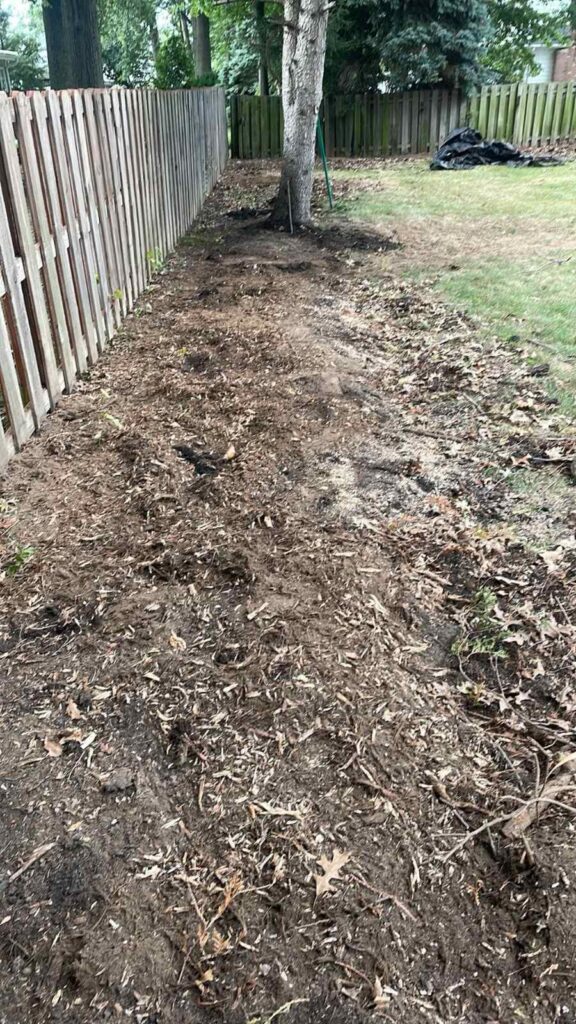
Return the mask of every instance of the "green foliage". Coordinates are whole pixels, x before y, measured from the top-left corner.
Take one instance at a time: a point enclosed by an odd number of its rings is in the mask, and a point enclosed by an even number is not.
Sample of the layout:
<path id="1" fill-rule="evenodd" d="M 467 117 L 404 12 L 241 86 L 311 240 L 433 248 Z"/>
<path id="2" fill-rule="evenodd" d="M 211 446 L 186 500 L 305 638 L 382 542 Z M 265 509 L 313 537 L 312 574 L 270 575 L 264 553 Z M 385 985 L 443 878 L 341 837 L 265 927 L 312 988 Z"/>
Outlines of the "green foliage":
<path id="1" fill-rule="evenodd" d="M 486 0 L 378 0 L 376 26 L 379 30 L 383 62 L 389 84 L 394 89 L 417 88 L 432 86 L 458 87 L 466 90 L 479 84 L 486 75 L 481 62 L 490 30 Z"/>
<path id="2" fill-rule="evenodd" d="M 503 82 L 512 82 L 522 80 L 527 72 L 536 72 L 538 68 L 531 44 L 537 42 L 549 45 L 562 42 L 567 36 L 566 30 L 570 20 L 568 4 L 554 14 L 542 9 L 534 0 L 487 0 L 489 17 L 492 28 L 492 34 L 481 62 L 492 72 L 495 80 Z"/>
<path id="3" fill-rule="evenodd" d="M 255 93 L 258 87 L 259 43 L 253 3 L 240 0 L 236 3 L 216 6 L 211 16 L 212 60 L 219 80 L 230 93 Z M 281 7 L 274 3 L 266 3 L 265 8 L 265 44 L 269 75 L 270 91 L 278 93 L 280 87 L 282 42 Z"/>
<path id="4" fill-rule="evenodd" d="M 27 90 L 44 88 L 47 82 L 48 74 L 41 46 L 41 37 L 31 25 L 14 31 L 10 27 L 9 14 L 5 9 L 0 7 L 0 48 L 13 51 L 17 54 L 16 60 L 11 64 L 9 69 L 12 87 L 17 90 Z"/>
<path id="5" fill-rule="evenodd" d="M 159 248 L 155 248 L 148 251 L 146 254 L 147 261 L 151 272 L 156 273 L 163 269 L 165 261 Z"/>
<path id="6" fill-rule="evenodd" d="M 131 87 L 145 86 L 150 83 L 154 70 L 154 45 L 157 37 L 156 20 L 157 0 L 99 0 L 102 50 L 104 70 L 106 79 L 116 84 Z"/>
<path id="7" fill-rule="evenodd" d="M 452 652 L 461 660 L 466 660 L 473 656 L 485 655 L 494 658 L 504 659 L 508 656 L 504 644 L 513 638 L 513 634 L 509 631 L 498 616 L 499 612 L 497 596 L 489 587 L 483 587 L 475 594 L 471 609 L 464 628 L 452 646 Z"/>
<path id="8" fill-rule="evenodd" d="M 368 28 L 375 13 L 374 3 L 369 0 L 340 0 L 331 13 L 328 24 L 327 43 L 324 82 L 324 91 L 329 94 L 350 93 L 361 93 L 375 90 L 382 77 L 381 68 L 381 54 L 376 35 Z"/>
<path id="9" fill-rule="evenodd" d="M 35 550 L 32 546 L 26 545 L 22 545 L 17 547 L 14 553 L 6 565 L 5 570 L 7 575 L 15 575 L 23 569 L 33 556 Z"/>
<path id="10" fill-rule="evenodd" d="M 190 50 L 181 36 L 174 32 L 162 39 L 158 49 L 155 62 L 155 78 L 154 83 L 158 89 L 166 89 L 189 88 L 195 84 L 194 67 L 192 56 Z"/>
<path id="11" fill-rule="evenodd" d="M 193 85 L 196 87 L 210 87 L 215 86 L 218 82 L 218 76 L 215 70 L 202 75 L 194 75 Z"/>

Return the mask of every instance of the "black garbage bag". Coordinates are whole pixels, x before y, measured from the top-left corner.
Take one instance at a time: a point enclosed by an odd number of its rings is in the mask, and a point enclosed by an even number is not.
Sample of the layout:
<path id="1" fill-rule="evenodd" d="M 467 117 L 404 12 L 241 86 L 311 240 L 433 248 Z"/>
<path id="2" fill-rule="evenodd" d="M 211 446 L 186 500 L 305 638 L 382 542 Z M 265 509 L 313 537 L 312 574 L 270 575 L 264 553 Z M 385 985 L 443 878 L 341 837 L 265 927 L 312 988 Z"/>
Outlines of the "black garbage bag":
<path id="1" fill-rule="evenodd" d="M 508 164 L 512 166 L 541 166 L 554 165 L 564 163 L 560 158 L 549 156 L 537 156 L 522 152 L 509 143 L 496 140 L 488 141 L 483 138 L 480 133 L 469 127 L 455 129 L 447 136 L 434 156 L 430 166 L 431 170 L 448 170 L 469 169 L 480 165 L 497 164 Z"/>

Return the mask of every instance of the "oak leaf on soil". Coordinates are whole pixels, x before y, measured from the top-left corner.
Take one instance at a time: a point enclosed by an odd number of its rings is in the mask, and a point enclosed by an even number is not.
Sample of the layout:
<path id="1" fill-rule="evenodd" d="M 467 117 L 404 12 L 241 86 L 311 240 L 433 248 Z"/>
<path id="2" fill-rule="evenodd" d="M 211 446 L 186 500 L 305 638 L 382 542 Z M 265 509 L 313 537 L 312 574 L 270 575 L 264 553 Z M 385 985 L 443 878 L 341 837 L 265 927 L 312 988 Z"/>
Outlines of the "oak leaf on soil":
<path id="1" fill-rule="evenodd" d="M 317 862 L 325 873 L 321 875 L 314 875 L 316 886 L 316 896 L 317 898 L 326 893 L 332 891 L 331 886 L 331 882 L 341 878 L 340 872 L 350 859 L 352 854 L 335 848 L 331 860 L 324 854 Z"/>

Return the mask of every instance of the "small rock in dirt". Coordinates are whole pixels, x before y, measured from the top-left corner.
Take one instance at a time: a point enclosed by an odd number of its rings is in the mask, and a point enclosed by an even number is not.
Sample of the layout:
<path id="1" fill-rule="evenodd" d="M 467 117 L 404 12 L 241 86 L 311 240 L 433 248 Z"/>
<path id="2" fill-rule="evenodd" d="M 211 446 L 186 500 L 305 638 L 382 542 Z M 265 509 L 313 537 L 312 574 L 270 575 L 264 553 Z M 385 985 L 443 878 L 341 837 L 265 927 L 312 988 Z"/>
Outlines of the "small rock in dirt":
<path id="1" fill-rule="evenodd" d="M 319 393 L 326 396 L 340 397 L 343 393 L 342 388 L 338 377 L 335 373 L 329 372 L 319 374 L 317 388 Z"/>
<path id="2" fill-rule="evenodd" d="M 103 793 L 112 793 L 123 792 L 136 787 L 136 782 L 134 774 L 131 769 L 124 767 L 115 770 L 99 780 Z"/>

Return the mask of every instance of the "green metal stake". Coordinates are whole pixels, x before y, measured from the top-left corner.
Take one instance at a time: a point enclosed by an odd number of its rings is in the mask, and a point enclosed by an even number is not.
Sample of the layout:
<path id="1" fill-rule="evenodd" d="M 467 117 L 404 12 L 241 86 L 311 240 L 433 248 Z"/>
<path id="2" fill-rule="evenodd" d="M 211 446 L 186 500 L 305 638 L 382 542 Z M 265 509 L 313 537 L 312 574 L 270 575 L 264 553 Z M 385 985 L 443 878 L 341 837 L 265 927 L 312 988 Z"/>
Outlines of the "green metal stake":
<path id="1" fill-rule="evenodd" d="M 317 126 L 317 140 L 323 166 L 329 205 L 330 209 L 332 210 L 334 206 L 334 202 L 332 188 L 329 175 L 324 139 L 323 131 L 320 119 L 318 117 Z"/>

